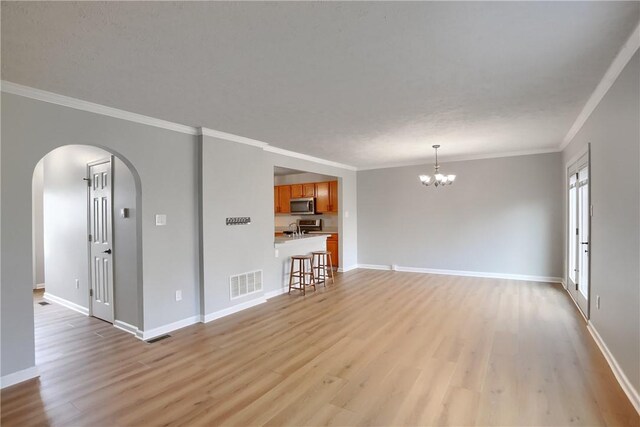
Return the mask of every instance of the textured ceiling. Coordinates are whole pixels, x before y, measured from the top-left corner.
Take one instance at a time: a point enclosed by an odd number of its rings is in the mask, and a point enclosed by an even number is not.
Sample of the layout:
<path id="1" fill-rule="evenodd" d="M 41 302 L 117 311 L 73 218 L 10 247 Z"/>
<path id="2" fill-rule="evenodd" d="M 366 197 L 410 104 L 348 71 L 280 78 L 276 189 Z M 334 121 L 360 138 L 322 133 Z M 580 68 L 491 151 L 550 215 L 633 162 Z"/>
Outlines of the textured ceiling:
<path id="1" fill-rule="evenodd" d="M 640 2 L 453 2 L 446 3 L 230 2 L 169 3 L 165 2 L 65 3 L 2 2 L 2 78 L 12 82 L 187 125 L 206 127 L 264 141 L 274 146 L 360 167 L 373 167 L 431 158 L 433 142 L 441 144 L 441 156 L 480 155 L 557 147 L 640 18 Z"/>

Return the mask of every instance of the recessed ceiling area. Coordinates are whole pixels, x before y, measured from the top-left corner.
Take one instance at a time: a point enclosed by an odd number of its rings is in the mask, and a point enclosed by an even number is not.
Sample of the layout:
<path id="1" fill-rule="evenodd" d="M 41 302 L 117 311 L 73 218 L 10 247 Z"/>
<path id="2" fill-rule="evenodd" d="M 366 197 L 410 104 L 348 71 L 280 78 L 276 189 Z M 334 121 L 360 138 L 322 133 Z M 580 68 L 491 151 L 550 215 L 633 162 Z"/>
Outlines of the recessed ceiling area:
<path id="1" fill-rule="evenodd" d="M 363 168 L 369 168 L 432 159 L 432 144 L 440 144 L 442 158 L 556 149 L 640 19 L 640 2 L 143 2 L 2 2 L 2 79 L 7 81 L 190 126 L 205 127 L 263 141 L 273 146 Z"/>
<path id="2" fill-rule="evenodd" d="M 298 170 L 297 170 L 284 167 L 275 166 L 274 169 L 274 176 L 283 176 L 301 174 L 306 172 Z"/>

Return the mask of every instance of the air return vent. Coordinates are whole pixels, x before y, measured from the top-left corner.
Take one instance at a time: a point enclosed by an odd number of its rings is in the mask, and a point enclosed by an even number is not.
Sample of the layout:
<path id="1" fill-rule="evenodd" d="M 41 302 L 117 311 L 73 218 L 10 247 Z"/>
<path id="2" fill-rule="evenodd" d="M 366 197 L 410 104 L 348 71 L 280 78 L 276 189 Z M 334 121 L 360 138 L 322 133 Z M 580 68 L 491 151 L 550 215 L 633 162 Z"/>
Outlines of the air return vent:
<path id="1" fill-rule="evenodd" d="M 262 291 L 262 269 L 233 276 L 230 277 L 230 298 L 231 300 Z"/>

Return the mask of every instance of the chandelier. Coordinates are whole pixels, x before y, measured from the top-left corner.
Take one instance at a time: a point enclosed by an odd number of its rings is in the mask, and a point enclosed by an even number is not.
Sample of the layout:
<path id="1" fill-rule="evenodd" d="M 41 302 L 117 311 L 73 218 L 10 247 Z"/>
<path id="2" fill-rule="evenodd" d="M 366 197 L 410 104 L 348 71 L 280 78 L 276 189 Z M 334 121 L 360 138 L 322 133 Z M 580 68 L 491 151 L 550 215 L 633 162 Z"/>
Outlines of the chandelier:
<path id="1" fill-rule="evenodd" d="M 422 184 L 426 186 L 434 185 L 436 187 L 440 186 L 449 185 L 453 183 L 456 177 L 457 176 L 452 174 L 446 175 L 442 174 L 439 170 L 440 167 L 438 162 L 437 151 L 440 145 L 435 145 L 431 146 L 435 149 L 435 172 L 433 177 L 429 175 L 419 175 L 419 178 Z"/>

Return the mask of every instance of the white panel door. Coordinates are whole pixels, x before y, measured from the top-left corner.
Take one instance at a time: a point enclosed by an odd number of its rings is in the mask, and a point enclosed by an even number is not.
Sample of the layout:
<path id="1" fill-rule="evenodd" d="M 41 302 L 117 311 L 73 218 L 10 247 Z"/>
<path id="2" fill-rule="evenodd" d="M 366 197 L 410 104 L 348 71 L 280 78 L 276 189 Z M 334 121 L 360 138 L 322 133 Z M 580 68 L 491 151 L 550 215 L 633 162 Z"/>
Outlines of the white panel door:
<path id="1" fill-rule="evenodd" d="M 91 314 L 96 317 L 112 323 L 114 319 L 113 296 L 113 263 L 112 200 L 113 196 L 112 187 L 112 162 L 110 158 L 88 164 L 89 182 L 89 218 L 90 272 L 90 294 Z"/>
<path id="2" fill-rule="evenodd" d="M 589 182 L 589 157 L 588 153 L 577 162 L 569 168 L 568 219 L 568 289 L 585 316 L 589 319 L 590 264 L 589 260 L 590 252 L 590 215 L 591 217 Z"/>

